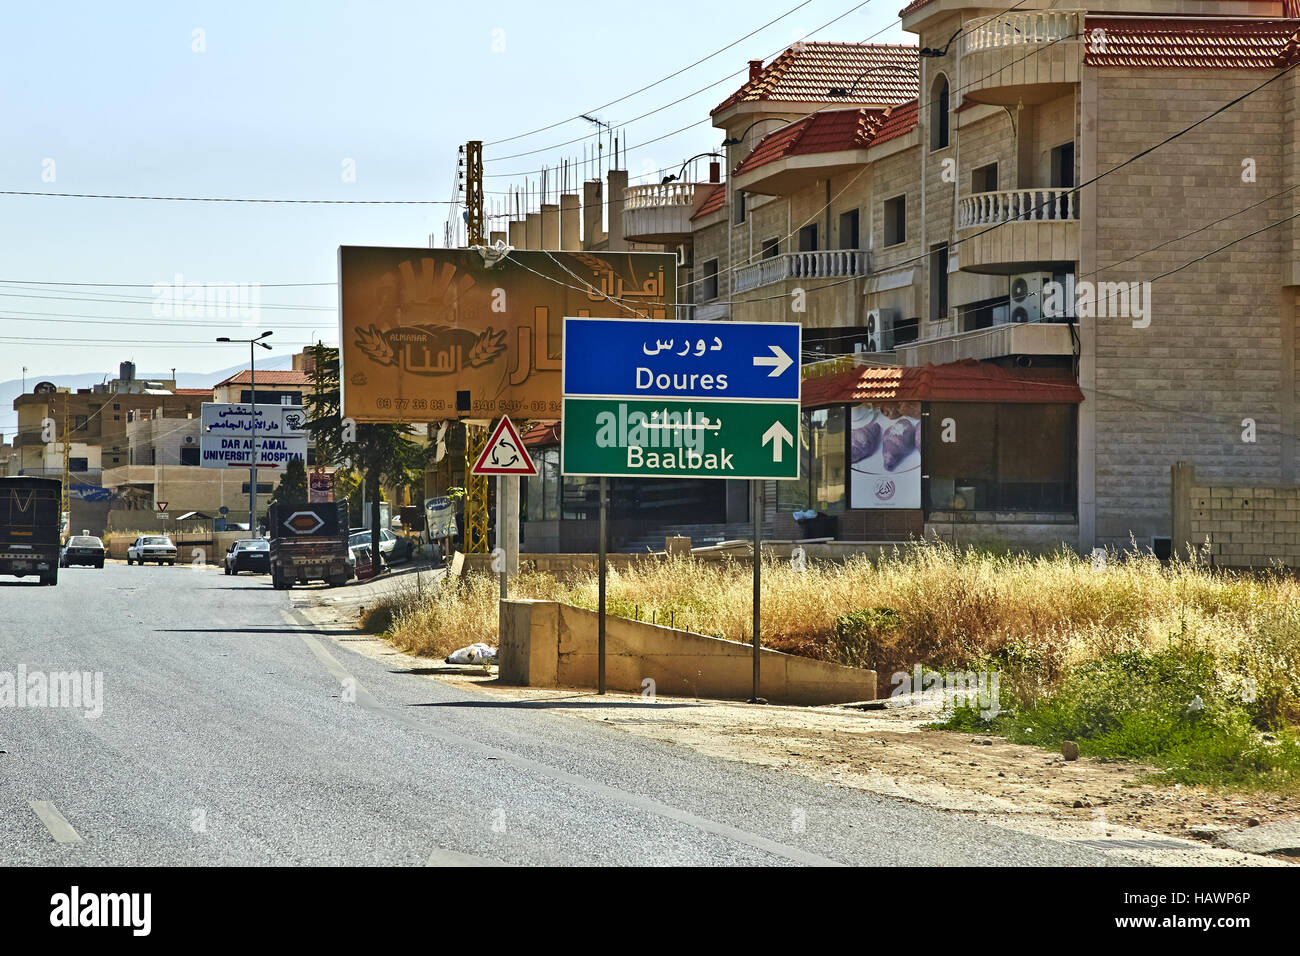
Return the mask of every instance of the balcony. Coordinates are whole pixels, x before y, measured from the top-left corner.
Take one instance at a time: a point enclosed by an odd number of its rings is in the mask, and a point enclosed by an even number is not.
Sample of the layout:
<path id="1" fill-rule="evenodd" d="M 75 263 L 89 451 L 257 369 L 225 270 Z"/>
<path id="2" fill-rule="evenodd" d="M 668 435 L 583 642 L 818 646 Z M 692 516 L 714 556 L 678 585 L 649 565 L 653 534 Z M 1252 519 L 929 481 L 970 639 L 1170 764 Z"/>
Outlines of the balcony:
<path id="1" fill-rule="evenodd" d="M 972 194 L 962 198 L 958 205 L 959 267 L 966 271 L 988 274 L 1013 274 L 1056 263 L 1071 263 L 1079 260 L 1078 219 L 1079 213 L 1078 194 L 1069 187 L 1015 189 Z"/>
<path id="2" fill-rule="evenodd" d="M 673 182 L 666 184 L 653 184 L 628 187 L 624 192 L 622 219 L 624 240 L 663 244 L 674 244 L 685 241 L 691 234 L 691 216 L 705 196 L 715 184 L 707 183 Z"/>
<path id="3" fill-rule="evenodd" d="M 964 97 L 975 102 L 1008 106 L 1039 104 L 1068 93 L 1079 80 L 1083 54 L 1082 33 L 1085 10 L 1041 10 L 1007 13 L 988 20 L 961 37 L 963 67 L 968 77 Z"/>
<path id="4" fill-rule="evenodd" d="M 870 270 L 870 257 L 868 252 L 856 250 L 828 250 L 821 251 L 792 253 L 771 257 L 752 264 L 739 267 L 734 274 L 734 293 L 739 294 L 792 279 L 833 279 L 867 275 Z"/>
<path id="5" fill-rule="evenodd" d="M 985 360 L 1014 355 L 1073 356 L 1074 345 L 1069 324 L 1034 322 L 1030 323 L 1011 323 L 956 333 L 935 335 L 895 347 L 901 363 L 908 366 L 950 363 L 966 359 Z"/>

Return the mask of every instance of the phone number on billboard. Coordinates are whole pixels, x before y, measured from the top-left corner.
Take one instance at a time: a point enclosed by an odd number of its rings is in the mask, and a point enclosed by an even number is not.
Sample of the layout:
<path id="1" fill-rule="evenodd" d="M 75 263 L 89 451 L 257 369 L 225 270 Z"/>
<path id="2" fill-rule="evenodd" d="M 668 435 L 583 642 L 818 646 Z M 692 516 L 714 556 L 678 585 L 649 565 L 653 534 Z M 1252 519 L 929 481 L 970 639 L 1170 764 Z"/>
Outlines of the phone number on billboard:
<path id="1" fill-rule="evenodd" d="M 543 413 L 548 412 L 560 413 L 562 404 L 557 401 L 509 401 L 479 400 L 472 403 L 472 411 L 491 411 L 509 414 L 517 414 L 523 412 Z M 443 411 L 451 409 L 451 404 L 442 400 L 376 398 L 375 407 L 381 410 Z"/>

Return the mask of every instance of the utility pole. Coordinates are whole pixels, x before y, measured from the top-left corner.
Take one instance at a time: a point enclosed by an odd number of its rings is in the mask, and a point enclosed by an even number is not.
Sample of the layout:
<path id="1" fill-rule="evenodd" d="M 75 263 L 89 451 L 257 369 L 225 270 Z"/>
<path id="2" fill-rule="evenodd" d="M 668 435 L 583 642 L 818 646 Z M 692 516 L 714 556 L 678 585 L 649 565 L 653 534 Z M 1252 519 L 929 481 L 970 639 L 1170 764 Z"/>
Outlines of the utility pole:
<path id="1" fill-rule="evenodd" d="M 463 542 L 467 553 L 486 553 L 488 549 L 488 477 L 472 474 L 472 467 L 486 446 L 489 434 L 488 427 L 466 423 L 465 482 L 464 514 L 465 522 Z M 469 141 L 466 145 L 466 204 L 467 246 L 472 247 L 485 245 L 483 191 L 482 141 Z"/>
<path id="2" fill-rule="evenodd" d="M 268 350 L 272 347 L 263 340 L 274 333 L 266 331 L 259 336 L 248 340 L 230 338 L 223 336 L 215 340 L 220 343 L 247 343 L 250 347 L 250 426 L 251 444 L 250 467 L 249 508 L 249 530 L 252 535 L 256 530 L 257 459 L 255 364 L 255 353 L 254 346 L 260 346 Z"/>
<path id="3" fill-rule="evenodd" d="M 63 443 L 62 482 L 60 513 L 60 523 L 64 514 L 68 514 L 68 530 L 70 535 L 72 525 L 70 511 L 70 450 L 69 407 L 71 394 L 67 393 L 63 395 Z"/>

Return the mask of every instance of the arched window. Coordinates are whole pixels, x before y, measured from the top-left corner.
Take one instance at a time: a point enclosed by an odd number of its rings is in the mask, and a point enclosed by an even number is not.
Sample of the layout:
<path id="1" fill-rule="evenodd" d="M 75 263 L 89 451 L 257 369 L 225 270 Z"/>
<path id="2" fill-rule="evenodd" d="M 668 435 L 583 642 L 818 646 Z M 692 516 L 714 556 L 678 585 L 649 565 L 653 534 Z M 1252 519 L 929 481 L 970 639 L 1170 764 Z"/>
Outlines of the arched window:
<path id="1" fill-rule="evenodd" d="M 949 145 L 949 84 L 945 75 L 940 74 L 932 84 L 930 102 L 930 149 L 933 151 L 945 148 Z"/>

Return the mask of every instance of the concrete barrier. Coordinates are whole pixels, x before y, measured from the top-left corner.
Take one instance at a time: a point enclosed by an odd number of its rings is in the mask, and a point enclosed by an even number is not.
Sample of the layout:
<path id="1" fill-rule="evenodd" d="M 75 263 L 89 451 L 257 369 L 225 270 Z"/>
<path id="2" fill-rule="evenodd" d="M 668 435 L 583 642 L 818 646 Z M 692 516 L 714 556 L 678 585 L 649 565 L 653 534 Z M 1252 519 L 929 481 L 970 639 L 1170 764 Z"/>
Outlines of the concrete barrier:
<path id="1" fill-rule="evenodd" d="M 752 687 L 752 649 L 750 645 L 607 615 L 606 677 L 609 688 L 635 692 L 646 690 L 645 679 L 651 679 L 656 693 L 673 696 L 742 700 L 750 698 Z M 511 600 L 503 606 L 498 662 L 501 682 L 519 686 L 595 688 L 597 684 L 597 616 L 596 612 L 550 601 Z M 834 664 L 763 649 L 761 653 L 760 695 L 775 704 L 815 705 L 873 699 L 876 695 L 876 672 Z"/>
<path id="2" fill-rule="evenodd" d="M 177 546 L 177 563 L 192 564 L 196 559 L 195 550 L 200 549 L 207 565 L 219 565 L 223 563 L 226 551 L 234 541 L 251 537 L 247 531 L 225 532 L 184 532 L 167 534 Z M 125 561 L 128 546 L 133 543 L 137 535 L 129 535 L 111 531 L 106 541 L 108 557 Z"/>

